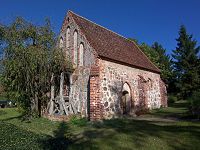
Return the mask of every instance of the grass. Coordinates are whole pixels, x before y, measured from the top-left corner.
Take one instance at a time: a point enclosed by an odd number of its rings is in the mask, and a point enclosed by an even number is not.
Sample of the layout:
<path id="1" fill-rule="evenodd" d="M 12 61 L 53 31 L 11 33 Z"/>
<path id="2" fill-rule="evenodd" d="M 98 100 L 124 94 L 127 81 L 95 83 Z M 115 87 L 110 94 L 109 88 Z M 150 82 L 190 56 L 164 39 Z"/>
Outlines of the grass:
<path id="1" fill-rule="evenodd" d="M 190 105 L 186 102 L 188 101 L 177 101 L 176 103 L 168 104 L 170 105 L 166 108 L 160 109 L 156 109 L 151 111 L 150 115 L 158 117 L 170 118 L 179 119 L 186 117 L 190 114 L 188 114 L 188 110 L 187 106 Z M 147 114 L 146 116 L 148 116 Z"/>
<path id="2" fill-rule="evenodd" d="M 165 149 L 169 150 L 178 149 L 182 150 L 185 149 L 192 150 L 199 149 L 200 145 L 200 123 L 181 119 L 183 116 L 187 115 L 186 102 L 179 102 L 169 107 L 156 110 L 154 110 L 149 114 L 139 117 L 131 119 L 126 118 L 122 119 L 117 119 L 105 120 L 101 122 L 92 123 L 82 119 L 73 118 L 71 122 L 53 122 L 43 118 L 37 118 L 31 121 L 22 121 L 22 117 L 20 113 L 17 112 L 15 108 L 0 109 L 0 149 L 4 150 L 11 149 L 47 149 L 51 150 L 58 149 L 60 150 L 65 149 L 76 149 L 74 150 L 83 149 L 90 150 L 88 149 L 102 150 L 123 149 L 127 150 L 136 149 L 146 149 L 150 150 Z"/>

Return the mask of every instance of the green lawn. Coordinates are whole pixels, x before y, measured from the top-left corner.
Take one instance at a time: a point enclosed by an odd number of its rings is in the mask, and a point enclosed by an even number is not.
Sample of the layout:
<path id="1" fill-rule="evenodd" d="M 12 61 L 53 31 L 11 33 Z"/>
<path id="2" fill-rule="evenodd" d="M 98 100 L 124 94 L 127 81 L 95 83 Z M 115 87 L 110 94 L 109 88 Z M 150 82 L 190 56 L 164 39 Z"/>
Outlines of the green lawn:
<path id="1" fill-rule="evenodd" d="M 0 149 L 4 150 L 9 149 L 47 149 L 51 150 L 58 149 L 60 150 L 65 149 L 84 149 L 105 150 L 109 149 L 118 150 L 125 149 L 129 150 L 136 149 L 158 150 L 163 149 L 179 149 L 181 150 L 186 149 L 191 150 L 200 148 L 200 122 L 194 121 L 194 122 L 182 120 L 187 113 L 186 104 L 187 103 L 181 102 L 175 104 L 171 107 L 155 110 L 148 114 L 143 116 L 130 119 L 125 118 L 123 119 L 117 119 L 107 120 L 97 123 L 86 122 L 85 120 L 74 120 L 68 123 L 62 122 L 53 122 L 44 118 L 40 118 L 29 121 L 22 121 L 21 114 L 12 108 L 0 109 Z"/>

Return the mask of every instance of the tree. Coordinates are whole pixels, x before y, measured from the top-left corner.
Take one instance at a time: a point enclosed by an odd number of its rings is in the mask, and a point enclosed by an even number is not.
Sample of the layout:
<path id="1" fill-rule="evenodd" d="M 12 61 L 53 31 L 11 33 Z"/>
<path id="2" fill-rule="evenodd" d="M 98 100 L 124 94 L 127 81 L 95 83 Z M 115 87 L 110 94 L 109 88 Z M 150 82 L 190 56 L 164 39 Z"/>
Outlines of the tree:
<path id="1" fill-rule="evenodd" d="M 2 34 L 3 30 L 1 24 L 0 26 L 0 39 L 2 39 Z"/>
<path id="2" fill-rule="evenodd" d="M 129 40 L 134 41 L 146 55 L 154 64 L 155 65 L 161 70 L 161 77 L 166 84 L 169 84 L 170 81 L 172 76 L 172 72 L 171 61 L 170 56 L 166 54 L 166 50 L 157 42 L 154 42 L 152 46 L 150 46 L 143 42 L 144 43 L 139 44 L 137 40 L 129 38 Z"/>
<path id="3" fill-rule="evenodd" d="M 181 98 L 185 99 L 192 95 L 192 93 L 198 89 L 199 89 L 200 82 L 199 65 L 199 59 L 198 55 L 200 50 L 200 48 L 198 45 L 197 47 L 197 42 L 194 38 L 193 40 L 193 36 L 188 34 L 186 30 L 185 26 L 182 25 L 180 28 L 179 32 L 179 36 L 177 40 L 176 38 L 177 44 L 177 46 L 175 50 L 174 49 L 172 54 L 173 60 L 173 66 L 174 70 L 173 71 L 175 75 L 176 79 L 175 85 L 178 93 L 180 93 Z"/>
<path id="4" fill-rule="evenodd" d="M 143 42 L 144 43 L 139 44 L 141 43 L 137 42 L 139 41 L 133 38 L 129 38 L 129 40 L 133 42 L 137 45 L 138 45 L 138 46 L 145 54 L 154 64 L 155 65 L 158 67 L 158 56 L 157 52 L 153 49 L 152 48 L 152 47 Z"/>
<path id="5" fill-rule="evenodd" d="M 36 26 L 26 21 L 22 18 L 18 18 L 10 25 L 3 27 L 4 38 L 2 39 L 4 43 L 2 46 L 4 53 L 3 63 L 4 67 L 3 74 L 3 83 L 7 92 L 9 96 L 16 98 L 19 106 L 28 112 L 34 113 L 40 116 L 42 106 L 46 106 L 48 101 L 47 93 L 50 91 L 50 81 L 52 74 L 57 75 L 61 72 L 70 67 L 68 61 L 64 56 L 62 50 L 56 47 L 56 40 L 54 32 L 52 31 L 50 21 L 46 20 L 44 26 Z"/>
<path id="6" fill-rule="evenodd" d="M 161 77 L 164 81 L 165 83 L 169 84 L 170 81 L 172 77 L 172 73 L 171 60 L 170 56 L 166 54 L 166 50 L 157 42 L 154 42 L 152 46 L 151 45 L 152 49 L 154 49 L 157 53 L 157 64 L 161 71 Z"/>
<path id="7" fill-rule="evenodd" d="M 154 64 L 155 65 L 159 68 L 159 64 L 158 59 L 159 61 L 159 56 L 157 52 L 158 51 L 156 51 L 150 46 L 143 42 L 143 43 L 138 46 L 141 48 L 141 49 L 147 56 Z"/>
<path id="8" fill-rule="evenodd" d="M 0 24 L 0 46 L 3 44 L 4 32 L 3 27 L 4 26 Z M 2 51 L 1 46 L 0 48 L 0 61 L 2 57 Z"/>

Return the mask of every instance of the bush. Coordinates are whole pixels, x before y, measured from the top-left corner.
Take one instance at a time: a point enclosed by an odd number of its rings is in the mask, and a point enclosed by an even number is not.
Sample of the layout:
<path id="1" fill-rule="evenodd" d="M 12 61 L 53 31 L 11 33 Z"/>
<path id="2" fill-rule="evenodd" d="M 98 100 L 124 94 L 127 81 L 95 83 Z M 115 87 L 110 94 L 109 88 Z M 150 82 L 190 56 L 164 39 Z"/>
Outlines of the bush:
<path id="1" fill-rule="evenodd" d="M 173 95 L 169 95 L 168 98 L 168 103 L 171 104 L 175 103 L 177 101 L 177 97 Z"/>

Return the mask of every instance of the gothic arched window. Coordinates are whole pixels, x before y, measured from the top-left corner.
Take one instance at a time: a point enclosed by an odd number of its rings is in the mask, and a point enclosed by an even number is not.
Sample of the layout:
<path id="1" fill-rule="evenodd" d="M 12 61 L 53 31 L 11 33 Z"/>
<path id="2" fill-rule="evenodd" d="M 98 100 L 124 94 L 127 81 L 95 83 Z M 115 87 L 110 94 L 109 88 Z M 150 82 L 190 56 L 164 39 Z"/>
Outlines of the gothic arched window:
<path id="1" fill-rule="evenodd" d="M 83 66 L 83 60 L 84 46 L 82 42 L 79 47 L 79 66 Z"/>
<path id="2" fill-rule="evenodd" d="M 70 44 L 69 46 L 70 42 L 70 28 L 68 26 L 66 34 L 66 47 L 69 48 Z"/>
<path id="3" fill-rule="evenodd" d="M 74 63 L 76 66 L 78 61 L 76 60 L 78 60 L 77 53 L 77 35 L 78 37 L 77 32 L 76 30 L 74 33 L 74 47 L 73 52 L 74 56 L 73 54 L 74 58 Z"/>

